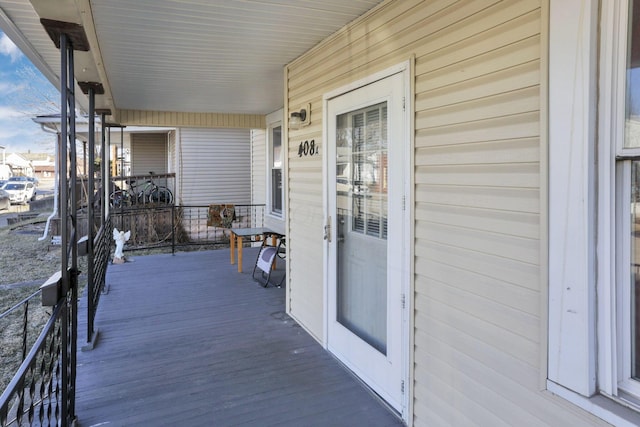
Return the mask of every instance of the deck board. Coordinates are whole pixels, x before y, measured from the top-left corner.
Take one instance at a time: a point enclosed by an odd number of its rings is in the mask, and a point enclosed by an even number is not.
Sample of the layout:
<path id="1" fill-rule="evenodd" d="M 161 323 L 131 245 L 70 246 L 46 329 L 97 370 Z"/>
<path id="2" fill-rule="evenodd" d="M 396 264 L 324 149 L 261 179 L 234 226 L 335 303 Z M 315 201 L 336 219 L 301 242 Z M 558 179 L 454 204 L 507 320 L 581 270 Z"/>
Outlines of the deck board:
<path id="1" fill-rule="evenodd" d="M 109 266 L 107 281 L 110 293 L 101 296 L 96 325 L 100 332 L 96 348 L 78 354 L 76 405 L 79 426 L 298 426 L 399 426 L 403 423 L 285 313 L 285 290 L 271 287 L 264 288 L 250 278 L 257 250 L 245 249 L 244 273 L 239 273 L 229 262 L 228 250 L 155 255 L 137 257 L 130 263 Z M 85 343 L 85 313 L 81 312 L 79 346 Z"/>

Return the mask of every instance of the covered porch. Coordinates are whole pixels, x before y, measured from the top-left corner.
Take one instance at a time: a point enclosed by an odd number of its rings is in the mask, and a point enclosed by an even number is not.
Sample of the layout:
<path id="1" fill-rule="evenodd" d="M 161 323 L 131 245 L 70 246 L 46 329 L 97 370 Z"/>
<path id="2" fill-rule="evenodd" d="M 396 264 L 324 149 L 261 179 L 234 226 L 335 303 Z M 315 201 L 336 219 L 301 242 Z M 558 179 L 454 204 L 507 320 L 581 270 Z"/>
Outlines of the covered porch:
<path id="1" fill-rule="evenodd" d="M 271 287 L 264 288 L 250 278 L 257 248 L 245 249 L 245 261 L 242 274 L 230 263 L 228 250 L 188 252 L 135 257 L 131 263 L 109 266 L 107 277 L 108 293 L 102 296 L 96 319 L 99 338 L 95 349 L 78 353 L 76 413 L 79 426 L 110 425 L 221 425 L 391 426 L 402 425 L 401 421 L 285 312 L 285 290 Z M 86 344 L 86 326 L 79 324 L 79 346 Z M 81 302 L 81 314 L 87 301 L 84 297 Z"/>

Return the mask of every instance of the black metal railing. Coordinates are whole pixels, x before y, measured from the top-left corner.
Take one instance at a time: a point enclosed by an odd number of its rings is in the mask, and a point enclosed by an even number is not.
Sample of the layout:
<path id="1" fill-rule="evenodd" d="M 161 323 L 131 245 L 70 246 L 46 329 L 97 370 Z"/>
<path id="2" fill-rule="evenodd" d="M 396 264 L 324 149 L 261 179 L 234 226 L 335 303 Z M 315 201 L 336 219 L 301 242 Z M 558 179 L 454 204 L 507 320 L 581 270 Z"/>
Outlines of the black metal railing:
<path id="1" fill-rule="evenodd" d="M 103 235 L 107 233 L 106 220 L 107 200 L 99 201 L 94 199 L 95 192 L 95 97 L 102 85 L 96 82 L 78 81 L 78 85 L 89 95 L 89 153 L 88 172 L 85 164 L 85 178 L 78 176 L 75 91 L 74 50 L 87 50 L 83 41 L 86 37 L 80 28 L 54 20 L 43 19 L 41 23 L 60 51 L 60 130 L 57 143 L 59 179 L 59 229 L 57 233 L 61 238 L 61 269 L 45 283 L 41 292 L 44 305 L 53 306 L 53 313 L 0 398 L 0 426 L 73 425 L 75 418 L 76 357 L 78 320 L 78 260 L 80 248 L 78 221 L 78 211 L 86 209 L 88 213 L 87 229 L 89 238 L 85 244 L 92 251 L 94 241 L 93 226 L 102 225 Z M 105 112 L 102 116 L 102 149 L 101 175 L 105 184 L 108 179 L 105 132 Z M 72 27 L 73 37 L 66 32 Z M 23 344 L 23 355 L 26 349 Z"/>
<path id="2" fill-rule="evenodd" d="M 119 176 L 111 177 L 111 184 L 109 190 L 109 202 L 112 209 L 117 209 L 143 205 L 173 205 L 175 202 L 174 196 L 175 188 L 175 173 L 159 174 L 151 173 L 141 175 Z"/>
<path id="3" fill-rule="evenodd" d="M 89 265 L 87 293 L 87 342 L 91 341 L 94 336 L 94 322 L 101 294 L 105 286 L 106 278 L 106 274 L 110 253 L 112 238 L 111 216 L 108 216 L 103 225 L 98 231 L 94 239 L 92 258 Z"/>
<path id="4" fill-rule="evenodd" d="M 74 358 L 75 349 L 71 342 L 71 314 L 74 304 L 71 300 L 71 292 L 68 297 L 60 299 L 47 323 L 28 353 L 13 378 L 0 397 L 0 427 L 21 426 L 70 425 L 73 415 L 73 393 L 69 392 L 74 386 L 69 361 Z"/>
<path id="5" fill-rule="evenodd" d="M 29 348 L 33 345 L 40 330 L 37 325 L 41 325 L 45 322 L 37 318 L 37 306 L 32 309 L 32 303 L 42 292 L 38 290 L 17 303 L 0 315 L 0 341 L 4 344 L 0 350 L 0 360 L 2 360 L 2 380 L 0 380 L 0 390 L 4 389 L 10 379 L 7 374 L 9 371 L 15 373 L 20 365 L 25 360 Z M 37 332 L 32 332 L 34 327 L 37 328 Z"/>
<path id="6" fill-rule="evenodd" d="M 126 208 L 137 205 L 158 204 L 175 204 L 174 196 L 175 188 L 175 173 L 159 174 L 150 173 L 142 175 L 114 176 L 109 178 L 108 202 L 111 210 Z M 97 176 L 92 180 L 93 186 L 93 202 L 96 212 L 101 212 L 104 195 L 101 177 Z M 87 178 L 82 177 L 78 185 L 77 192 L 80 197 L 79 208 L 85 207 L 88 202 L 89 187 Z"/>
<path id="7" fill-rule="evenodd" d="M 111 224 L 113 228 L 131 232 L 130 238 L 126 245 L 124 250 L 132 250 L 162 248 L 171 247 L 173 253 L 179 247 L 203 245 L 223 245 L 228 243 L 229 235 L 228 228 L 239 228 L 262 227 L 264 223 L 264 204 L 251 204 L 217 205 L 231 207 L 233 213 L 224 224 L 218 224 L 210 218 L 210 206 L 182 206 L 151 204 L 146 204 L 111 210 Z"/>
<path id="8" fill-rule="evenodd" d="M 263 227 L 265 206 L 264 204 L 218 204 L 220 205 L 201 206 L 180 206 L 177 218 L 187 244 L 227 243 L 229 236 L 228 228 L 240 228 Z M 215 208 L 225 207 L 231 211 L 227 216 L 227 220 L 218 220 L 211 215 L 216 216 Z"/>

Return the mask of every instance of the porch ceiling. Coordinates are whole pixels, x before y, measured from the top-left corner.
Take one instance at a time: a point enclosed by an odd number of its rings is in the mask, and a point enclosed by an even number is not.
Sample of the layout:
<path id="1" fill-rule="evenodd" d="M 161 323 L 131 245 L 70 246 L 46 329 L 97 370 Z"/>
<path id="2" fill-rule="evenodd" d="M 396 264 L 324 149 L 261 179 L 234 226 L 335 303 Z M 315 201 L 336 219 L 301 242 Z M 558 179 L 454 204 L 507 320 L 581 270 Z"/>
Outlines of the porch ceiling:
<path id="1" fill-rule="evenodd" d="M 39 23 L 40 17 L 83 24 L 91 46 L 91 52 L 75 52 L 75 68 L 77 81 L 96 81 L 102 83 L 106 92 L 96 98 L 96 108 L 164 111 L 266 114 L 283 106 L 283 67 L 288 63 L 349 22 L 379 4 L 380 0 L 186 0 L 33 0 L 29 3 L 18 0 L 0 0 L 0 26 L 57 87 L 60 65 L 59 53 Z"/>

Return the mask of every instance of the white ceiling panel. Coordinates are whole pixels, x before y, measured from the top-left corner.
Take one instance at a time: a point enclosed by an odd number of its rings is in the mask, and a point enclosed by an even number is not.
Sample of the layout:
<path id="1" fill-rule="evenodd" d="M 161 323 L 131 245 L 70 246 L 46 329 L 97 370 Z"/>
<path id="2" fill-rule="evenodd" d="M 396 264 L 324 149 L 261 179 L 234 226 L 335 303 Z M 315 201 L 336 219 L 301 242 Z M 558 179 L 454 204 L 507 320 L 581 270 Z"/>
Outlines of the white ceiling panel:
<path id="1" fill-rule="evenodd" d="M 59 74 L 60 54 L 39 23 L 40 17 L 84 24 L 92 47 L 91 53 L 76 53 L 76 76 L 78 81 L 98 81 L 105 85 L 107 93 L 96 100 L 96 107 L 139 110 L 265 114 L 283 106 L 283 67 L 349 22 L 376 6 L 383 0 L 73 0 L 0 0 L 0 26 L 53 82 Z"/>

